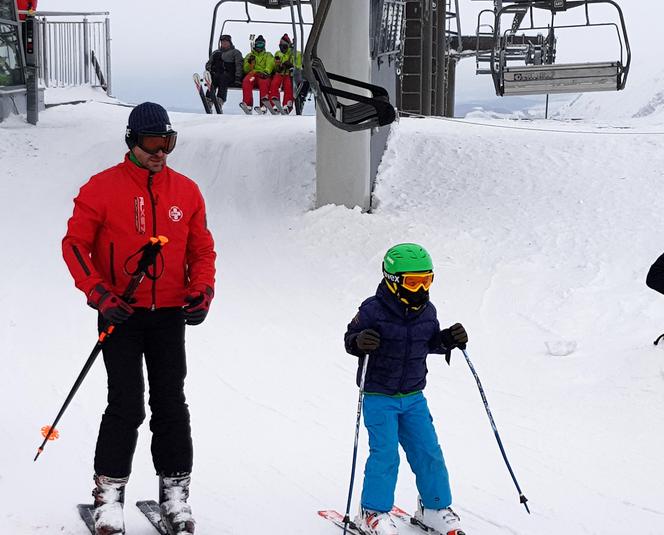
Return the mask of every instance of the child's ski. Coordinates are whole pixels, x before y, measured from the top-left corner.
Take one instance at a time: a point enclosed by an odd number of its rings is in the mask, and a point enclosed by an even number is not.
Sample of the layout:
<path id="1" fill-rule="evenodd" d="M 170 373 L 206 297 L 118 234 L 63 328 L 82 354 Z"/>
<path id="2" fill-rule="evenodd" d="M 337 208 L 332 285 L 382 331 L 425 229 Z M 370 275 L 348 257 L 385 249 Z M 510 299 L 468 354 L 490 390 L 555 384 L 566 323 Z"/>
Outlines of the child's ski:
<path id="1" fill-rule="evenodd" d="M 207 114 L 211 114 L 212 110 L 209 102 L 205 94 L 202 84 L 200 76 L 197 72 L 193 74 L 193 79 L 204 108 Z"/>
<path id="2" fill-rule="evenodd" d="M 338 512 L 334 510 L 322 510 L 318 511 L 318 515 L 330 521 L 338 527 L 344 529 L 343 515 Z M 354 535 L 363 535 L 362 532 L 358 530 L 354 523 L 351 521 L 346 529 L 347 533 Z"/>
<path id="3" fill-rule="evenodd" d="M 161 520 L 161 513 L 159 505 L 155 500 L 144 500 L 142 501 L 137 501 L 136 505 L 138 508 L 145 516 L 156 530 L 162 535 L 169 535 Z"/>

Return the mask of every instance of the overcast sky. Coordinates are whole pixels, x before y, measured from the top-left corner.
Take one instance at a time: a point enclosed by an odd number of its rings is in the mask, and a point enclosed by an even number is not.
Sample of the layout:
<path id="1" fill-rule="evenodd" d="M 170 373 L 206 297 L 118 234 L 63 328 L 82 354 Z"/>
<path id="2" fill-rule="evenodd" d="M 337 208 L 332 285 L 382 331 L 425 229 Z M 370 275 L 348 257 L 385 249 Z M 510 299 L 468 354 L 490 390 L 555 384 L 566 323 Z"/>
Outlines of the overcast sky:
<path id="1" fill-rule="evenodd" d="M 133 103 L 149 99 L 160 102 L 170 108 L 191 109 L 197 110 L 200 106 L 191 78 L 193 72 L 201 72 L 207 58 L 211 18 L 215 0 L 139 0 L 40 0 L 39 11 L 109 11 L 111 15 L 114 96 Z M 633 67 L 630 82 L 635 83 L 647 79 L 652 70 L 661 71 L 664 67 L 654 45 L 664 17 L 664 2 L 657 0 L 618 0 L 626 16 L 633 55 Z M 615 34 L 607 30 L 585 31 L 569 30 L 559 33 L 559 61 L 618 60 Z M 457 102 L 491 99 L 495 97 L 490 77 L 474 75 L 475 61 L 467 58 L 460 64 L 457 88 Z M 248 50 L 248 37 L 250 33 L 265 34 L 270 51 L 276 50 L 280 35 L 289 27 L 270 25 L 236 23 L 227 25 L 225 32 L 233 35 L 236 46 L 245 54 Z M 478 11 L 492 7 L 492 1 L 460 0 L 460 7 L 462 31 L 466 35 L 475 33 Z M 244 8 L 240 4 L 222 6 L 220 18 L 244 17 Z M 575 23 L 583 23 L 583 9 L 576 9 L 568 15 Z M 252 16 L 264 18 L 275 14 L 253 7 Z M 615 10 L 608 10 L 611 20 L 615 20 Z M 595 8 L 600 16 L 607 8 Z M 218 26 L 215 41 L 219 34 Z"/>

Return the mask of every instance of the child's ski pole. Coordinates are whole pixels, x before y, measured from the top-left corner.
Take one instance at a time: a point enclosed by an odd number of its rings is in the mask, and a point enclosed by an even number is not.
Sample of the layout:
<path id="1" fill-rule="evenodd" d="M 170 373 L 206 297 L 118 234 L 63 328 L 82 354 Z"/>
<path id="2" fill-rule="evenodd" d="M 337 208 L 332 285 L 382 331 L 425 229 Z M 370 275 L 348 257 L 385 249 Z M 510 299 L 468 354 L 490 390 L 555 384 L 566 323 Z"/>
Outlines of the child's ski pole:
<path id="1" fill-rule="evenodd" d="M 356 466 L 360 424 L 365 381 L 369 358 L 369 354 L 365 354 L 363 364 L 360 383 L 357 410 L 354 445 L 350 481 L 345 515 L 343 520 L 344 524 L 343 534 L 346 535 L 348 526 L 350 522 L 350 511 Z"/>
<path id="2" fill-rule="evenodd" d="M 495 436 L 503 458 L 519 494 L 520 503 L 522 503 L 529 514 L 531 513 L 527 504 L 527 499 L 522 492 L 509 462 L 501 440 L 486 397 L 478 375 L 464 346 L 461 349 L 465 358 L 478 386 L 480 393 Z"/>

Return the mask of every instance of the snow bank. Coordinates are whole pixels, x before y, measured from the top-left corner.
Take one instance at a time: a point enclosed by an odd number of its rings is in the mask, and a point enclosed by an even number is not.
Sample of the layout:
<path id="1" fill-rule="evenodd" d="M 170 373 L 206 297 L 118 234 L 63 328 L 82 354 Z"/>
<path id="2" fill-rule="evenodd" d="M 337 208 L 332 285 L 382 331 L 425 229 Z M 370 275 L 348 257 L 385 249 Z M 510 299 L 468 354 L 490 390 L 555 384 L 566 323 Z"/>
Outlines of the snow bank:
<path id="1" fill-rule="evenodd" d="M 648 266 L 664 248 L 664 215 L 656 200 L 664 158 L 659 136 L 592 124 L 533 122 L 516 124 L 488 118 L 476 122 L 405 118 L 394 129 L 378 176 L 374 214 L 329 205 L 314 211 L 314 117 L 236 117 L 171 114 L 180 138 L 170 164 L 200 182 L 219 252 L 217 295 L 207 323 L 188 331 L 189 371 L 187 393 L 193 419 L 195 462 L 191 501 L 200 533 L 259 534 L 333 534 L 339 531 L 316 516 L 316 509 L 345 507 L 356 398 L 354 359 L 343 352 L 342 335 L 361 300 L 376 290 L 383 252 L 395 242 L 421 241 L 433 254 L 437 277 L 431 292 L 443 325 L 463 321 L 470 334 L 469 352 L 482 379 L 502 437 L 533 514 L 525 515 L 501 458 L 473 380 L 460 354 L 454 354 L 451 367 L 432 357 L 427 394 L 452 477 L 455 504 L 468 532 L 482 535 L 639 534 L 661 535 L 664 530 L 664 465 L 663 360 L 651 341 L 663 328 L 664 300 L 643 285 Z M 90 175 L 121 160 L 127 108 L 93 103 L 47 109 L 36 128 L 14 116 L 0 126 L 2 262 L 0 266 L 0 355 L 5 368 L 0 377 L 1 424 L 4 432 L 0 473 L 0 521 L 8 534 L 86 533 L 73 505 L 90 500 L 93 449 L 106 392 L 103 366 L 97 363 L 60 424 L 61 437 L 33 464 L 41 426 L 51 422 L 94 342 L 95 316 L 73 284 L 60 255 L 60 243 L 77 189 Z M 142 429 L 126 503 L 157 495 L 146 423 Z M 395 499 L 400 506 L 412 509 L 417 491 L 404 459 Z M 148 535 L 152 529 L 131 505 L 127 510 L 128 532 Z M 361 436 L 360 467 L 367 454 L 365 433 Z"/>

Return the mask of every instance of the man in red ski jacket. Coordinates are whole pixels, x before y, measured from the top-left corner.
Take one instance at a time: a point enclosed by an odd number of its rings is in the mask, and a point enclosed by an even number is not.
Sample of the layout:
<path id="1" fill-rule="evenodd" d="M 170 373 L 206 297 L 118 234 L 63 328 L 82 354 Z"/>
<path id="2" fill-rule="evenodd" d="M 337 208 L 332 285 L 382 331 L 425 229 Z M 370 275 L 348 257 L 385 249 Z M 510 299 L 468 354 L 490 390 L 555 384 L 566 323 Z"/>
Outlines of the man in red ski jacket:
<path id="1" fill-rule="evenodd" d="M 102 347 L 108 378 L 108 405 L 102 418 L 95 454 L 95 529 L 98 534 L 124 533 L 122 506 L 140 425 L 145 418 L 143 368 L 143 356 L 148 371 L 153 463 L 159 476 L 162 518 L 173 525 L 174 532 L 194 533 L 194 523 L 187 501 L 193 456 L 189 413 L 183 390 L 186 371 L 184 340 L 185 324 L 196 325 L 205 320 L 214 292 L 216 254 L 212 236 L 207 227 L 205 203 L 198 187 L 192 180 L 166 166 L 167 155 L 175 148 L 177 135 L 164 108 L 157 104 L 146 102 L 135 107 L 130 114 L 125 138 L 129 149 L 123 162 L 94 176 L 80 189 L 62 246 L 64 258 L 78 288 L 85 293 L 89 305 L 98 311 L 100 330 L 110 323 L 118 326 Z M 168 240 L 148 275 L 139 286 L 130 304 L 121 299 L 140 254 L 136 254 L 150 237 L 164 235 Z"/>

